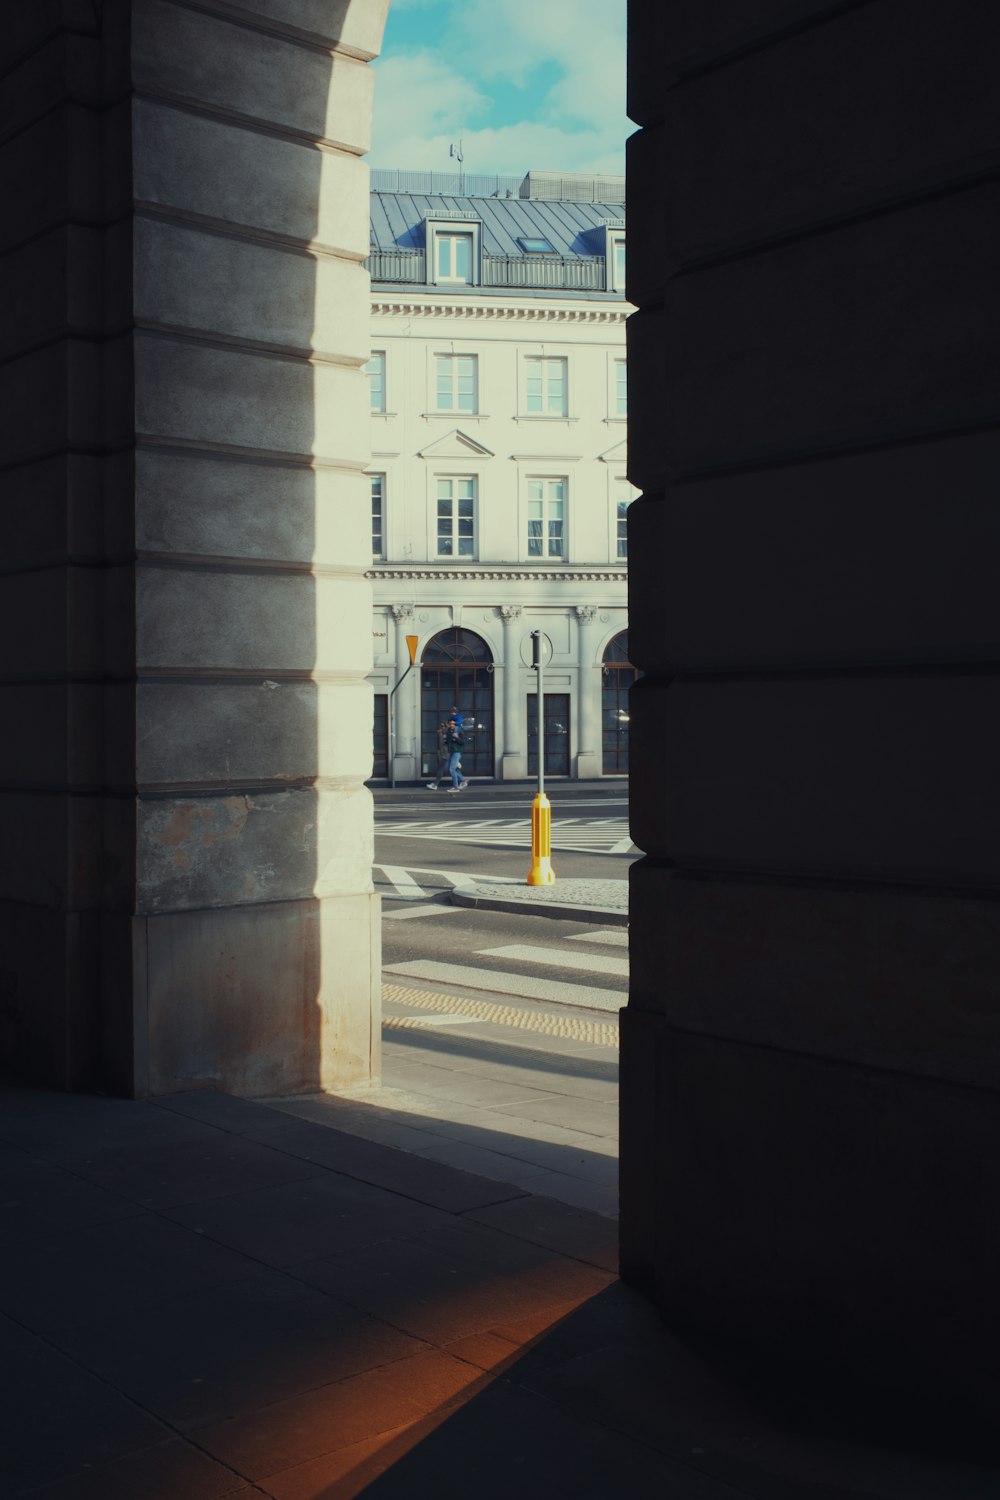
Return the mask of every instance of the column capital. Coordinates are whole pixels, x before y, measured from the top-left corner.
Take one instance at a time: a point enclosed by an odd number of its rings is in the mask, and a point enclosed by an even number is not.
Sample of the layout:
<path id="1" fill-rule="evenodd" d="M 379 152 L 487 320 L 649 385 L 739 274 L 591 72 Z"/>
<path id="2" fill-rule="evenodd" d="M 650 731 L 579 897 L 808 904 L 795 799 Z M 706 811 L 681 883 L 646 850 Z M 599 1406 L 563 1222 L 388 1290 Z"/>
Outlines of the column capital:
<path id="1" fill-rule="evenodd" d="M 515 604 L 507 604 L 498 606 L 498 614 L 506 624 L 511 624 L 522 616 L 522 606 Z"/>
<path id="2" fill-rule="evenodd" d="M 575 611 L 578 621 L 582 624 L 591 623 L 596 618 L 598 607 L 595 605 L 576 605 Z"/>
<path id="3" fill-rule="evenodd" d="M 411 602 L 410 604 L 393 604 L 389 606 L 393 616 L 396 621 L 411 619 L 414 614 L 414 606 Z"/>

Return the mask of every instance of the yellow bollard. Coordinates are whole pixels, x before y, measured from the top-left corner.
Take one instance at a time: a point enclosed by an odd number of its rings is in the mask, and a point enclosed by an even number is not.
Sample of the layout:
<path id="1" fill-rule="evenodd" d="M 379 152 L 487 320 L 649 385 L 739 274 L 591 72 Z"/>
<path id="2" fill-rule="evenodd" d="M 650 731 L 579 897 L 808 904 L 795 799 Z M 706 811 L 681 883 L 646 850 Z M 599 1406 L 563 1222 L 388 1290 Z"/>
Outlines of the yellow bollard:
<path id="1" fill-rule="evenodd" d="M 526 883 L 530 885 L 550 885 L 555 883 L 555 875 L 551 865 L 551 804 L 544 792 L 539 792 L 532 803 L 532 861 Z"/>

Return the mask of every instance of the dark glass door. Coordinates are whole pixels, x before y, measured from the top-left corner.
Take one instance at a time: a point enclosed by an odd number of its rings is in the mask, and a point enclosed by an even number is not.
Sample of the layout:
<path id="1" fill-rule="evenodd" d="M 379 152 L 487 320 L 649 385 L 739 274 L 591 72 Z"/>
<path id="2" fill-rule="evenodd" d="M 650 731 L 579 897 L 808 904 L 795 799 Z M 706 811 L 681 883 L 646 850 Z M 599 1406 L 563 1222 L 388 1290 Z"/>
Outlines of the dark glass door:
<path id="1" fill-rule="evenodd" d="M 438 767 L 438 728 L 456 708 L 463 714 L 462 732 L 465 742 L 462 754 L 462 769 L 465 776 L 491 777 L 495 775 L 493 681 L 492 657 L 487 643 L 473 632 L 455 628 L 440 632 L 426 645 L 421 662 L 421 776 L 426 779 L 436 775 Z"/>
<path id="2" fill-rule="evenodd" d="M 622 632 L 609 642 L 604 654 L 602 672 L 602 774 L 627 774 L 629 761 L 629 689 L 640 674 L 628 659 L 628 632 Z"/>
<path id="3" fill-rule="evenodd" d="M 545 694 L 545 775 L 569 777 L 570 771 L 570 743 L 569 728 L 570 694 Z M 538 776 L 538 745 L 537 694 L 529 694 L 527 701 L 528 743 L 528 774 Z"/>
<path id="4" fill-rule="evenodd" d="M 375 693 L 374 698 L 373 778 L 388 778 L 388 694 Z"/>

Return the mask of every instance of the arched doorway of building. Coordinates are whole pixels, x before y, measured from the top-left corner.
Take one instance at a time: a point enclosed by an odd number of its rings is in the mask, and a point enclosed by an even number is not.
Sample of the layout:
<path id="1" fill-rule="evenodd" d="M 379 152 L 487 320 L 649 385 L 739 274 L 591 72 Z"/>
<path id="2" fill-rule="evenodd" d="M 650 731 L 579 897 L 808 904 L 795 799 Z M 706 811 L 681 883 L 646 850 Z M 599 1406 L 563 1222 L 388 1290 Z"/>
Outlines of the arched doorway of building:
<path id="1" fill-rule="evenodd" d="M 421 730 L 422 776 L 433 776 L 437 771 L 438 748 L 438 728 L 457 706 L 463 715 L 462 731 L 465 741 L 462 757 L 462 766 L 465 776 L 493 777 L 495 769 L 494 748 L 493 656 L 486 641 L 473 632 L 455 627 L 440 632 L 428 642 L 421 659 Z"/>
<path id="2" fill-rule="evenodd" d="M 628 659 L 628 630 L 619 633 L 608 642 L 602 658 L 602 770 L 604 774 L 627 774 L 629 757 L 629 689 L 640 674 Z"/>

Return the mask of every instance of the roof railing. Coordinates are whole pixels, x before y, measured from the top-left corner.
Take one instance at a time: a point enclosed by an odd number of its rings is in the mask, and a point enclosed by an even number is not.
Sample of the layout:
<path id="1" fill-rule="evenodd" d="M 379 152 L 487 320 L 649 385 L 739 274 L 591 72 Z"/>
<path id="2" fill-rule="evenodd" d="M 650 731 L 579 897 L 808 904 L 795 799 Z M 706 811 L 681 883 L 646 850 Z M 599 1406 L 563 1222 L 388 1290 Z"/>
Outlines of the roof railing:
<path id="1" fill-rule="evenodd" d="M 440 195 L 460 197 L 518 197 L 524 175 L 476 174 L 472 173 L 458 174 L 378 168 L 371 168 L 371 190 L 416 195 Z"/>
<path id="2" fill-rule="evenodd" d="M 573 290 L 602 292 L 608 290 L 608 268 L 605 256 L 508 255 L 484 253 L 482 257 L 482 285 L 488 287 Z M 373 282 L 418 285 L 427 283 L 425 251 L 421 250 L 397 249 L 373 249 L 365 263 Z M 448 290 L 456 290 L 455 284 L 449 284 Z"/>
<path id="3" fill-rule="evenodd" d="M 448 173 L 379 168 L 372 167 L 370 174 L 371 191 L 422 196 L 430 196 L 515 198 L 572 202 L 625 203 L 625 180 L 624 176 L 572 173 L 530 172 L 522 175 L 470 173 Z"/>

